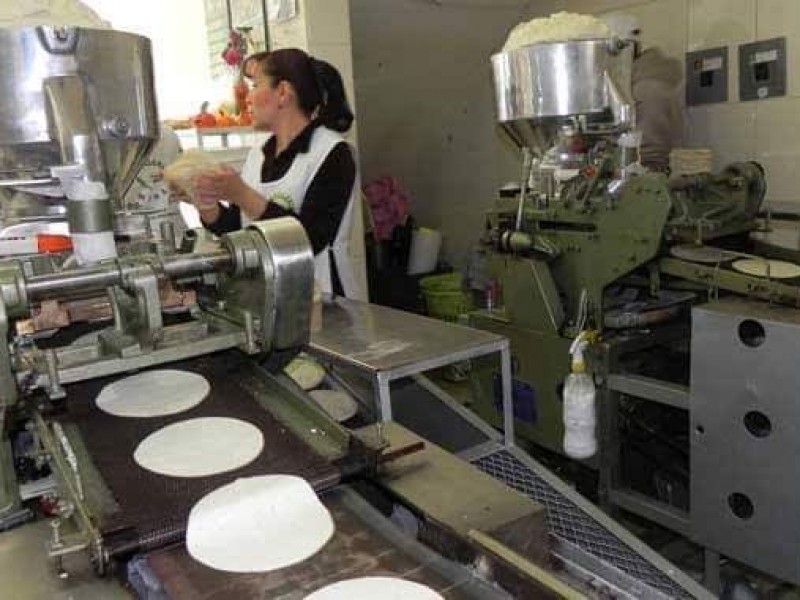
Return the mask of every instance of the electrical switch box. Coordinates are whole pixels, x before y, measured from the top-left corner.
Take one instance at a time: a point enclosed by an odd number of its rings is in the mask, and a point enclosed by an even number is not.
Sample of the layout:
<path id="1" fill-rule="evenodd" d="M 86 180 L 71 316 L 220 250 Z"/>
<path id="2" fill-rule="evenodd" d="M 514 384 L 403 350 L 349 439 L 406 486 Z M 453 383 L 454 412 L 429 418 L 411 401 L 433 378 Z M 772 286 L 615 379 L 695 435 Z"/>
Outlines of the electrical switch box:
<path id="1" fill-rule="evenodd" d="M 686 102 L 688 106 L 725 102 L 728 100 L 728 47 L 723 47 L 686 53 Z"/>
<path id="2" fill-rule="evenodd" d="M 739 46 L 739 78 L 740 100 L 745 101 L 767 99 L 786 95 L 787 82 L 786 37 L 780 37 Z"/>

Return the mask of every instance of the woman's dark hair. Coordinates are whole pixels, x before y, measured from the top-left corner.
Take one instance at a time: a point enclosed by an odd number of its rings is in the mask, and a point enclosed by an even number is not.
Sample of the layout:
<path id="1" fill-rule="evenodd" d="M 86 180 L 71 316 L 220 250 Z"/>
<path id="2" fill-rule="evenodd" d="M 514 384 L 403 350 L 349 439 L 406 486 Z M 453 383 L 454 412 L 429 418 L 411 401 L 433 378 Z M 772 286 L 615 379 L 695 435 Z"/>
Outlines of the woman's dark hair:
<path id="1" fill-rule="evenodd" d="M 254 64 L 258 66 L 263 74 L 272 78 L 274 86 L 283 81 L 289 82 L 295 89 L 300 107 L 310 117 L 317 110 L 316 120 L 323 125 L 338 132 L 346 132 L 351 128 L 354 116 L 347 100 L 345 89 L 341 76 L 337 69 L 328 62 L 316 59 L 299 49 L 282 49 L 254 54 L 246 59 L 243 68 L 251 77 Z"/>

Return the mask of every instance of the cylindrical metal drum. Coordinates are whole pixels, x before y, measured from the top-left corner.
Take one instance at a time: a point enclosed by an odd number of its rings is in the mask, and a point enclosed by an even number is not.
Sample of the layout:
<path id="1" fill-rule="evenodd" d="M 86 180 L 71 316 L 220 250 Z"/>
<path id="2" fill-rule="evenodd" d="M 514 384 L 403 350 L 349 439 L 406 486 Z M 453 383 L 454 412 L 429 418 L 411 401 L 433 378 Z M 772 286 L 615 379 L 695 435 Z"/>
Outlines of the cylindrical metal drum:
<path id="1" fill-rule="evenodd" d="M 608 39 L 539 43 L 492 56 L 498 121 L 504 125 L 521 146 L 540 148 L 545 138 L 552 134 L 552 120 L 571 116 L 595 114 L 611 110 L 617 123 L 632 119 L 633 103 L 630 96 L 633 48 Z"/>

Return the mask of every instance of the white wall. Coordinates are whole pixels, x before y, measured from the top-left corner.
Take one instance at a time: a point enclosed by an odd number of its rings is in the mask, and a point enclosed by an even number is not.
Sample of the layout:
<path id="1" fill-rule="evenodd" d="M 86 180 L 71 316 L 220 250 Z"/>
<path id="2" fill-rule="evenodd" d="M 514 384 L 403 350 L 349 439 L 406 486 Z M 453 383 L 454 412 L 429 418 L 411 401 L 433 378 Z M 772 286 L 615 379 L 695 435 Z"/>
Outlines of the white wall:
<path id="1" fill-rule="evenodd" d="M 215 104 L 221 99 L 231 95 L 230 88 L 222 89 L 211 81 L 204 9 L 202 0 L 84 0 L 85 4 L 93 9 L 103 18 L 109 21 L 115 29 L 139 34 L 150 38 L 152 42 L 159 115 L 161 119 L 185 118 L 197 113 L 201 102 L 206 99 Z"/>
<path id="2" fill-rule="evenodd" d="M 498 133 L 494 120 L 490 55 L 501 47 L 510 28 L 533 11 L 547 15 L 550 2 L 528 2 L 517 0 L 350 0 L 353 59 L 362 171 L 365 182 L 382 175 L 397 175 L 409 189 L 413 202 L 413 212 L 419 224 L 443 230 L 445 256 L 456 265 L 465 265 L 470 248 L 481 234 L 484 211 L 490 207 L 499 184 L 519 176 L 518 153 Z"/>
<path id="3" fill-rule="evenodd" d="M 727 45 L 731 62 L 729 96 L 727 103 L 690 108 L 687 112 L 686 139 L 690 145 L 713 148 L 715 154 L 715 166 L 719 168 L 734 160 L 756 160 L 766 168 L 768 180 L 768 200 L 776 209 L 800 211 L 800 180 L 797 175 L 800 170 L 800 0 L 642 0 L 636 1 L 612 0 L 560 0 L 561 8 L 597 12 L 621 8 L 641 17 L 644 34 L 649 42 L 657 44 L 683 62 L 685 52 Z M 788 58 L 788 93 L 787 97 L 755 102 L 739 102 L 738 97 L 738 44 L 781 36 L 787 36 Z"/>
<path id="4" fill-rule="evenodd" d="M 296 18 L 282 23 L 270 23 L 271 48 L 275 49 L 280 48 L 297 47 L 306 51 L 316 58 L 328 61 L 339 70 L 342 76 L 348 97 L 356 113 L 355 90 L 353 73 L 352 38 L 350 23 L 350 0 L 298 0 L 298 14 Z M 348 140 L 356 146 L 358 145 L 358 114 L 353 127 L 347 135 Z"/>

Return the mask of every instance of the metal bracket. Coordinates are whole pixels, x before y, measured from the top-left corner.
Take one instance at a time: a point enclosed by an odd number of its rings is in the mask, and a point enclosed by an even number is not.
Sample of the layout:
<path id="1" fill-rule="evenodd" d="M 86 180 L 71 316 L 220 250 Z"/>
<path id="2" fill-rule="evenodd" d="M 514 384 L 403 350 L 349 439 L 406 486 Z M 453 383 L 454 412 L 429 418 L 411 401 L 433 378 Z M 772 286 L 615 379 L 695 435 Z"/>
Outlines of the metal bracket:
<path id="1" fill-rule="evenodd" d="M 59 380 L 58 363 L 58 355 L 55 349 L 50 349 L 45 353 L 45 357 L 49 381 L 49 386 L 47 390 L 48 397 L 52 400 L 60 399 L 66 397 L 66 393 Z"/>
<path id="2" fill-rule="evenodd" d="M 112 288 L 110 293 L 115 320 L 116 331 L 120 334 L 137 340 L 141 348 L 149 349 L 158 345 L 163 335 L 163 323 L 157 275 L 150 265 L 134 264 L 129 266 L 122 265 L 123 273 L 123 288 L 118 287 Z"/>

